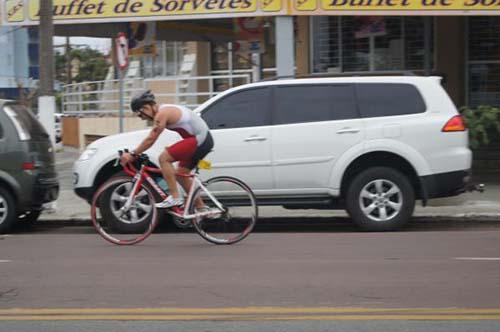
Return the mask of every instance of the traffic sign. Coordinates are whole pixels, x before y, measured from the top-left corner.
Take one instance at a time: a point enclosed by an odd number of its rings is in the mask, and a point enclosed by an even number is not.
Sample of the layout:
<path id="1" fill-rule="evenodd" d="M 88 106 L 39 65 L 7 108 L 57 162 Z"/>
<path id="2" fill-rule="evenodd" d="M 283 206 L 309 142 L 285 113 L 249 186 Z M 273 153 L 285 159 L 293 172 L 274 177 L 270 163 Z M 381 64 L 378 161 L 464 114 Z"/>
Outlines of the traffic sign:
<path id="1" fill-rule="evenodd" d="M 115 40 L 116 54 L 117 64 L 121 70 L 126 69 L 129 63 L 128 54 L 128 41 L 126 36 L 124 32 L 120 32 Z"/>

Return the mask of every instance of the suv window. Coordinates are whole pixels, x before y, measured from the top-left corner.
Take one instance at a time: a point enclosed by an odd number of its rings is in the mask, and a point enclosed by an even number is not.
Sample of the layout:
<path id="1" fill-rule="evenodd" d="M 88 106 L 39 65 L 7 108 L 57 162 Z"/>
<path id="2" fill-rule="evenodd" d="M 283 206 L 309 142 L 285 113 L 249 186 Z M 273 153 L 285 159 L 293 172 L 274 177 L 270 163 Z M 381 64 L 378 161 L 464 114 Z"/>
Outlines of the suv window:
<path id="1" fill-rule="evenodd" d="M 363 118 L 402 115 L 422 113 L 426 111 L 426 106 L 422 97 L 416 87 L 410 84 L 388 83 L 365 83 L 361 84 L 356 84 L 356 91 L 360 113 Z"/>
<path id="2" fill-rule="evenodd" d="M 202 117 L 206 122 L 210 129 L 233 128 L 261 126 L 271 125 L 271 114 L 269 106 L 270 88 L 258 88 L 240 91 L 224 97 L 210 106 L 202 113 Z"/>
<path id="3" fill-rule="evenodd" d="M 274 124 L 280 124 L 310 122 L 326 121 L 359 118 L 356 107 L 354 95 L 354 90 L 352 85 L 344 85 L 340 84 L 334 85 L 302 85 L 284 86 L 276 87 L 274 98 L 275 104 Z"/>
<path id="4" fill-rule="evenodd" d="M 0 122 L 0 139 L 2 139 L 4 135 L 3 130 L 3 128 Z"/>

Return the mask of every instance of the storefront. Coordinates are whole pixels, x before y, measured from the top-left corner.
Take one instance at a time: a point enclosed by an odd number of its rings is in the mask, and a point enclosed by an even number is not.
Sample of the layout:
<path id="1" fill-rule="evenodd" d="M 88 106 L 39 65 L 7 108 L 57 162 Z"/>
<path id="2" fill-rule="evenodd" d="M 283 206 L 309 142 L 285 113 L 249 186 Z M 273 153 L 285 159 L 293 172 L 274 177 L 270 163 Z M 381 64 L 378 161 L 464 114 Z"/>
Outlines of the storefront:
<path id="1" fill-rule="evenodd" d="M 467 77 L 467 83 L 466 90 L 468 94 L 466 103 L 471 106 L 488 105 L 492 105 L 500 107 L 500 17 L 470 17 L 467 21 L 467 54 L 465 66 Z"/>
<path id="2" fill-rule="evenodd" d="M 197 46 L 190 49 L 196 53 L 197 75 L 235 74 L 252 71 L 253 77 L 287 76 L 291 74 L 306 76 L 414 74 L 421 75 L 441 75 L 445 77 L 447 90 L 457 106 L 486 104 L 500 107 L 500 0 L 232 0 L 151 0 L 147 1 L 127 0 L 88 0 L 84 1 L 54 0 L 56 33 L 60 35 L 114 37 L 118 31 L 124 31 L 131 22 L 149 22 L 155 25 L 155 40 L 159 41 L 152 68 L 147 75 L 158 76 L 176 74 L 174 58 L 181 59 L 183 45 L 165 44 L 177 41 L 196 41 Z M 25 26 L 38 24 L 38 0 L 3 0 L 2 4 L 3 24 Z M 234 84 L 226 79 L 217 83 L 217 90 L 222 90 Z"/>

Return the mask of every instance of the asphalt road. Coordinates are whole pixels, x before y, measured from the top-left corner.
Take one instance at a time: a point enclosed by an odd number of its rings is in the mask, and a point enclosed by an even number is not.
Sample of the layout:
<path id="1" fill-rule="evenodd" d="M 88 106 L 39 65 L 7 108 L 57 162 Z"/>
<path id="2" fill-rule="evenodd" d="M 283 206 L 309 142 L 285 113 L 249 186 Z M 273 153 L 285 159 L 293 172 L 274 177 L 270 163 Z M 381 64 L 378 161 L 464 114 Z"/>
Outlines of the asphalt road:
<path id="1" fill-rule="evenodd" d="M 474 227 L 467 225 L 449 225 L 439 230 L 422 226 L 402 232 L 384 233 L 362 233 L 342 228 L 334 230 L 291 232 L 258 232 L 235 246 L 217 246 L 209 244 L 193 233 L 157 233 L 141 244 L 130 247 L 120 247 L 108 244 L 87 227 L 42 228 L 0 237 L 0 331 L 26 331 L 33 326 L 30 322 L 44 322 L 37 326 L 41 331 L 90 329 L 114 331 L 120 324 L 105 325 L 107 320 L 130 322 L 131 330 L 160 330 L 160 326 L 170 326 L 177 331 L 183 326 L 204 326 L 203 331 L 248 330 L 337 330 L 373 331 L 374 326 L 384 331 L 430 331 L 441 331 L 491 331 L 500 331 L 500 229 L 495 223 L 479 224 Z M 159 325 L 157 321 L 166 321 L 169 325 Z M 256 321 L 258 325 L 249 325 L 248 321 Z"/>
<path id="2" fill-rule="evenodd" d="M 303 214 L 268 213 L 271 217 L 260 221 L 255 233 L 241 243 L 230 247 L 213 246 L 190 231 L 175 231 L 164 226 L 144 243 L 131 247 L 116 247 L 102 240 L 89 225 L 89 218 L 77 219 L 88 214 L 88 206 L 73 195 L 71 185 L 71 155 L 59 162 L 62 194 L 56 214 L 46 214 L 42 221 L 34 225 L 21 225 L 10 235 L 0 237 L 0 331 L 279 331 L 454 331 L 500 331 L 500 224 L 495 214 L 479 218 L 447 218 L 448 210 L 439 218 L 419 214 L 405 231 L 389 233 L 360 233 L 340 214 Z M 463 210 L 480 206 L 494 206 L 491 202 L 468 204 Z M 496 194 L 485 197 L 494 201 Z"/>

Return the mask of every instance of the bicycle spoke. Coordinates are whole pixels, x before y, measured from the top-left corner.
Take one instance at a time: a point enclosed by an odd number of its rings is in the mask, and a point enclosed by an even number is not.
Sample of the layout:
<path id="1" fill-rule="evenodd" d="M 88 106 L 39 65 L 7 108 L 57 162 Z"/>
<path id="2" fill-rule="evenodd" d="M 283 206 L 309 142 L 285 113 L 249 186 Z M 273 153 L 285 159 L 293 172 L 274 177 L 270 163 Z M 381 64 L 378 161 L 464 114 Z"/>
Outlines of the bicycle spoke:
<path id="1" fill-rule="evenodd" d="M 211 242 L 217 244 L 230 244 L 238 242 L 247 236 L 253 228 L 257 219 L 257 207 L 254 195 L 248 187 L 236 179 L 228 177 L 221 177 L 207 181 L 205 185 L 208 193 L 202 188 L 198 188 L 194 195 L 196 197 L 202 198 L 206 208 L 203 208 L 193 223 L 197 231 L 202 237 Z M 193 202 L 189 210 L 193 214 L 195 210 Z M 222 210 L 217 206 L 223 206 L 225 210 Z"/>

